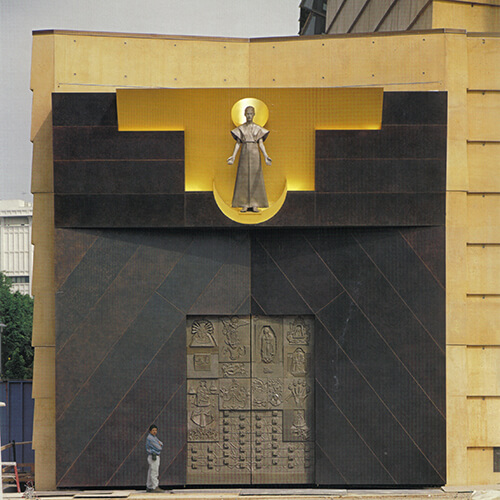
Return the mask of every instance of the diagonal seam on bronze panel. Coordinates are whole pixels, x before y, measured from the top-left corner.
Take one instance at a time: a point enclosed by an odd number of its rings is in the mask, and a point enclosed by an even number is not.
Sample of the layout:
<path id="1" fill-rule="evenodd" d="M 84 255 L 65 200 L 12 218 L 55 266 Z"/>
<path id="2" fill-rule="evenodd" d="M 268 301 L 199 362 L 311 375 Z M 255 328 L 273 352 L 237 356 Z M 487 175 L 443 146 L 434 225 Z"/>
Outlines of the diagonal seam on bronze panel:
<path id="1" fill-rule="evenodd" d="M 260 241 L 257 241 L 260 245 L 269 256 L 279 270 L 308 307 L 315 314 L 322 310 L 326 307 L 331 304 L 342 295 L 345 293 L 345 289 L 333 273 L 331 273 L 334 278 L 344 290 L 338 294 L 331 300 L 326 304 L 315 312 L 314 312 L 309 304 L 302 295 L 297 289 L 287 275 L 281 268 L 278 263 Z M 314 252 L 329 271 L 331 271 L 316 250 L 310 244 L 306 237 L 301 233 L 301 238 L 307 242 L 312 248 Z"/>
<path id="2" fill-rule="evenodd" d="M 71 399 L 65 406 L 61 413 L 56 417 L 56 421 L 59 421 L 78 396 L 85 386 L 94 375 L 101 365 L 103 364 L 119 341 L 124 337 L 131 325 L 143 311 L 149 302 L 150 299 L 156 294 L 181 313 L 185 314 L 167 299 L 157 292 L 164 280 L 156 288 L 155 290 L 152 290 L 150 295 L 146 298 L 144 303 L 135 316 L 128 322 L 121 335 L 117 337 L 108 350 L 103 356 L 92 372 L 87 377 L 76 392 Z M 114 282 L 122 272 L 130 261 L 139 251 L 142 245 L 139 245 L 135 252 L 131 256 L 127 263 L 122 268 L 113 281 Z M 182 258 L 183 252 L 167 274 L 167 277 L 176 266 L 179 261 Z M 94 305 L 91 310 L 94 310 L 95 307 L 107 291 L 112 286 L 111 282 L 110 285 Z M 91 311 L 90 310 L 85 319 L 88 317 Z M 70 338 L 76 334 L 74 332 L 70 337 Z"/>
<path id="3" fill-rule="evenodd" d="M 76 334 L 81 325 L 85 323 L 90 314 L 94 311 L 96 307 L 109 290 L 120 276 L 124 270 L 140 249 L 141 245 L 139 243 L 136 249 L 130 256 L 113 279 L 112 279 L 107 288 L 103 291 L 99 297 L 88 310 L 86 315 L 79 324 L 73 331 L 62 345 L 57 350 L 56 355 L 60 355 L 61 352 L 69 342 Z"/>
<path id="4" fill-rule="evenodd" d="M 56 293 L 62 288 L 68 279 L 79 265 L 83 259 L 90 249 L 91 249 L 101 236 L 100 235 L 96 235 L 94 240 L 85 251 L 82 255 L 80 259 L 56 289 Z M 71 228 L 56 228 L 56 230 L 61 231 L 79 231 Z"/>
<path id="5" fill-rule="evenodd" d="M 382 340 L 387 346 L 391 352 L 401 365 L 404 369 L 410 376 L 426 397 L 435 408 L 445 421 L 446 417 L 440 409 L 434 402 L 409 369 L 392 348 L 384 337 L 378 330 L 367 315 L 360 306 L 349 293 L 342 284 L 337 278 L 333 272 L 322 258 L 320 254 L 316 250 L 310 241 L 305 238 L 309 244 L 318 255 L 328 269 L 337 280 L 344 290 L 346 294 L 359 310 L 372 327 L 376 333 Z M 380 396 L 377 395 L 381 400 Z"/>
<path id="6" fill-rule="evenodd" d="M 380 465 L 386 472 L 392 480 L 393 480 L 394 484 L 398 484 L 397 480 L 395 479 L 376 454 L 365 440 L 361 434 L 337 404 L 331 396 L 326 390 L 318 379 L 316 381 L 321 388 L 344 418 L 358 436 L 359 438 L 374 457 Z"/>
<path id="7" fill-rule="evenodd" d="M 385 408 L 405 434 L 407 435 L 410 440 L 425 459 L 443 481 L 445 480 L 438 470 L 416 442 L 409 432 L 403 425 L 371 384 L 354 362 L 338 342 L 330 331 L 320 318 L 317 319 L 329 334 L 338 347 L 346 357 L 354 368 L 362 378 L 373 393 Z M 437 407 L 436 408 L 439 413 L 444 417 Z M 435 406 L 433 402 L 429 399 L 431 403 Z M 424 390 L 423 392 L 428 397 Z"/>
<path id="8" fill-rule="evenodd" d="M 274 258 L 267 249 L 260 241 L 257 236 L 256 239 L 257 242 L 270 258 L 272 260 L 276 267 L 279 271 L 289 283 L 290 285 L 301 299 L 307 307 L 308 307 L 312 314 L 314 314 L 314 312 L 312 308 L 309 303 L 305 300 L 301 293 L 300 293 L 287 275 L 282 269 Z"/>
<path id="9" fill-rule="evenodd" d="M 68 337 L 62 344 L 62 345 L 58 347 L 56 342 L 56 356 L 60 354 L 60 353 L 75 334 L 79 327 L 84 323 L 90 312 L 95 306 L 98 302 L 102 296 L 94 303 L 87 314 L 78 325 L 78 326 L 74 328 L 72 332 Z M 85 257 L 89 251 L 96 243 L 100 239 L 100 235 L 85 252 L 75 268 L 71 272 L 66 278 L 64 282 L 58 289 L 56 293 L 58 292 L 67 280 L 75 271 L 82 262 Z M 111 282 L 109 286 L 113 285 Z M 114 278 L 116 279 L 118 275 Z"/>
<path id="10" fill-rule="evenodd" d="M 324 450 L 318 442 L 316 441 L 315 443 L 318 448 L 320 449 L 323 454 L 328 460 L 331 464 L 334 469 L 335 469 L 345 482 L 347 484 L 349 484 L 348 480 L 344 476 L 333 462 L 331 458 Z"/>
<path id="11" fill-rule="evenodd" d="M 316 311 L 316 314 L 320 313 L 323 310 L 334 302 L 341 296 L 346 293 L 344 289 L 343 291 L 338 294 L 326 304 L 322 307 Z"/>
<path id="12" fill-rule="evenodd" d="M 398 231 L 402 238 L 423 264 L 424 265 L 440 287 L 445 291 L 445 287 L 434 273 L 429 267 L 423 259 L 401 231 L 400 229 L 399 231 Z"/>
<path id="13" fill-rule="evenodd" d="M 228 256 L 226 260 L 221 264 L 218 270 L 214 275 L 207 285 L 204 288 L 196 298 L 189 307 L 189 309 L 185 312 L 188 312 L 197 302 L 205 293 L 210 286 L 221 272 L 223 268 L 231 258 L 236 252 L 239 246 L 240 245 L 236 244 L 234 249 L 233 250 Z M 251 288 L 251 281 L 250 283 L 250 290 Z"/>
<path id="14" fill-rule="evenodd" d="M 61 482 L 64 478 L 74 466 L 79 459 L 110 418 L 118 408 L 122 402 L 145 372 L 151 364 L 161 350 L 169 340 L 174 332 L 181 324 L 184 320 L 183 317 L 176 327 L 173 328 L 168 336 L 145 367 L 133 382 L 109 414 L 94 433 L 85 446 L 73 461 L 64 474 L 60 478 L 59 482 Z M 159 295 L 162 299 L 166 301 L 163 297 Z"/>
<path id="15" fill-rule="evenodd" d="M 150 296 L 145 303 L 138 312 L 135 318 L 132 319 L 127 327 L 123 332 L 112 345 L 95 368 L 89 375 L 75 394 L 73 398 L 68 403 L 60 415 L 56 419 L 57 422 L 62 418 L 67 410 L 78 396 L 79 394 L 94 375 L 99 368 L 105 361 L 117 343 L 121 340 L 128 330 L 130 326 L 136 319 L 138 315 L 142 313 L 142 312 L 149 302 L 149 301 L 155 294 L 157 295 L 180 313 L 184 315 L 184 312 L 179 309 L 167 299 L 161 295 L 155 290 Z"/>
<path id="16" fill-rule="evenodd" d="M 375 267 L 380 274 L 393 290 L 402 302 L 414 317 L 429 337 L 435 344 L 443 355 L 445 353 L 444 349 L 443 349 L 421 321 L 415 312 L 411 308 L 403 298 L 395 287 L 369 254 L 358 240 L 355 235 L 351 233 L 352 238 L 353 238 L 361 249 L 369 259 Z"/>
<path id="17" fill-rule="evenodd" d="M 106 482 L 104 486 L 108 486 L 111 481 L 125 463 L 129 457 L 137 447 L 145 438 L 148 432 L 149 431 L 144 432 L 133 447 L 132 447 L 127 455 Z M 161 414 L 168 406 L 172 400 L 178 392 L 187 382 L 183 381 L 174 392 L 169 399 L 162 408 L 153 419 L 152 421 L 156 422 Z M 178 455 L 183 449 L 186 445 L 186 442 L 172 460 L 167 464 L 167 470 L 172 462 L 176 459 Z"/>
<path id="18" fill-rule="evenodd" d="M 175 456 L 167 465 L 163 473 L 162 473 L 160 477 L 160 481 L 168 471 L 168 470 L 170 467 L 187 446 L 188 443 L 186 441 L 181 448 Z"/>
<path id="19" fill-rule="evenodd" d="M 251 299 L 255 301 L 261 309 L 266 316 L 267 314 L 266 310 L 265 310 L 257 299 L 252 295 L 251 294 Z"/>
<path id="20" fill-rule="evenodd" d="M 237 312 L 239 311 L 239 310 L 245 302 L 247 300 L 251 300 L 251 294 L 249 293 L 244 297 L 240 303 L 236 306 L 235 311 L 231 314 L 242 314 Z M 249 313 L 242 313 L 245 314 L 251 314 Z"/>

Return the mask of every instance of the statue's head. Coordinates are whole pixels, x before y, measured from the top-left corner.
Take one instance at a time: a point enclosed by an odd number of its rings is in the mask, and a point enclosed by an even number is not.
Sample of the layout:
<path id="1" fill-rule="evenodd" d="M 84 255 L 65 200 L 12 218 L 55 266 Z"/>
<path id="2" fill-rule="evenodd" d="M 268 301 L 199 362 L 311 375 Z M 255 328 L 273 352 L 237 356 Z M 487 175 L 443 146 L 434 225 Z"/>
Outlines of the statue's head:
<path id="1" fill-rule="evenodd" d="M 252 122 L 255 115 L 255 108 L 252 106 L 247 106 L 244 112 L 247 122 Z"/>

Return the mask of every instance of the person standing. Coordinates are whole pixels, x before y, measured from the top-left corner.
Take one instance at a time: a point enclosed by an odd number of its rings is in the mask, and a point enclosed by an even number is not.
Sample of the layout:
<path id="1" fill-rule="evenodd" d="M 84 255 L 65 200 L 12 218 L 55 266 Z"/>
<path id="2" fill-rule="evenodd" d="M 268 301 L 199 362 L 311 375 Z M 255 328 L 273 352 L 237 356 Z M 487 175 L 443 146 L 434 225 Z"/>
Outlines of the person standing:
<path id="1" fill-rule="evenodd" d="M 165 491 L 159 487 L 159 477 L 160 455 L 164 444 L 157 438 L 158 427 L 154 424 L 149 427 L 149 432 L 146 439 L 146 447 L 148 467 L 147 482 L 146 481 L 147 492 L 152 493 L 160 493 Z"/>

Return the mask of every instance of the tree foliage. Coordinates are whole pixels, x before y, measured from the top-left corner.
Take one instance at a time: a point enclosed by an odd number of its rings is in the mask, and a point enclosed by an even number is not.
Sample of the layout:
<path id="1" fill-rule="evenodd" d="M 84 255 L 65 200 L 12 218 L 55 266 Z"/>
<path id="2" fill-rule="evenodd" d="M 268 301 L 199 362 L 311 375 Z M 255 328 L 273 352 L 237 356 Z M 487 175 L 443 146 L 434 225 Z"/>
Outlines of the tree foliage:
<path id="1" fill-rule="evenodd" d="M 2 377 L 4 380 L 13 379 L 31 379 L 33 371 L 33 349 L 31 345 L 33 314 L 33 300 L 29 295 L 25 295 L 18 292 L 11 292 L 11 280 L 2 273 L 0 273 L 0 322 L 6 325 L 3 331 L 1 343 L 2 371 Z"/>

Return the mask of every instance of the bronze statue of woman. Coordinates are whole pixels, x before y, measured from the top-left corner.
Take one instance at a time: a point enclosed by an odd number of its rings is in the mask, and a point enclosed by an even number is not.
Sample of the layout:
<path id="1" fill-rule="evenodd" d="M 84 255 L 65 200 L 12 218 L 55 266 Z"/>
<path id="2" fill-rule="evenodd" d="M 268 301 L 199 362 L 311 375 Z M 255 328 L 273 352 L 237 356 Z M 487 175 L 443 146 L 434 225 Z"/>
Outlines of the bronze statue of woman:
<path id="1" fill-rule="evenodd" d="M 235 186 L 232 203 L 232 207 L 241 207 L 241 212 L 259 212 L 259 208 L 265 208 L 269 206 L 265 188 L 260 153 L 262 151 L 266 164 L 271 166 L 272 160 L 268 155 L 264 146 L 264 142 L 269 134 L 269 131 L 254 123 L 255 110 L 253 106 L 248 106 L 244 111 L 246 122 L 231 131 L 232 136 L 236 141 L 235 147 L 232 155 L 227 159 L 227 163 L 231 165 L 234 163 L 237 154 L 241 147 Z"/>

